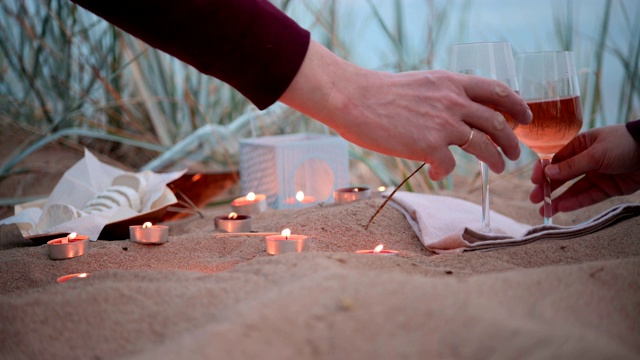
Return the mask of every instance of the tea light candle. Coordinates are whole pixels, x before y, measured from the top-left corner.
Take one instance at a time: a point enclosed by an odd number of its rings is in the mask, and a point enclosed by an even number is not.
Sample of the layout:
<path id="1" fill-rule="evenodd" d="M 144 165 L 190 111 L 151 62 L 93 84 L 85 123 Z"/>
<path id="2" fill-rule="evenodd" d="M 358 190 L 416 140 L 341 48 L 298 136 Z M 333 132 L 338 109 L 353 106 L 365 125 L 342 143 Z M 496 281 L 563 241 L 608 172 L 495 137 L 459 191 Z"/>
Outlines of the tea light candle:
<path id="1" fill-rule="evenodd" d="M 299 253 L 307 249 L 307 236 L 303 235 L 292 235 L 290 229 L 284 229 L 280 235 L 265 236 L 267 251 L 270 255 L 282 254 L 284 253 L 295 252 Z"/>
<path id="2" fill-rule="evenodd" d="M 168 236 L 169 230 L 168 226 L 160 225 L 154 225 L 150 222 L 145 222 L 142 226 L 138 225 L 132 226 L 129 227 L 130 237 L 130 241 L 142 244 L 162 244 L 168 242 Z"/>
<path id="3" fill-rule="evenodd" d="M 359 254 L 368 254 L 392 256 L 398 254 L 398 251 L 394 250 L 387 250 L 382 248 L 385 247 L 381 244 L 377 246 L 372 250 L 357 250 L 356 253 Z"/>
<path id="4" fill-rule="evenodd" d="M 58 283 L 62 283 L 72 279 L 79 278 L 85 278 L 90 274 L 86 273 L 76 273 L 74 274 L 70 274 L 59 277 L 57 280 Z"/>
<path id="5" fill-rule="evenodd" d="M 339 204 L 343 204 L 359 200 L 369 199 L 371 193 L 369 187 L 351 187 L 345 188 L 338 189 L 334 191 L 334 197 L 335 203 Z"/>
<path id="6" fill-rule="evenodd" d="M 267 206 L 266 195 L 262 194 L 256 194 L 250 191 L 245 197 L 241 197 L 236 199 L 232 201 L 231 205 L 232 207 L 232 211 L 240 214 L 244 214 L 253 215 L 258 214 L 267 210 Z"/>
<path id="7" fill-rule="evenodd" d="M 222 215 L 214 217 L 214 221 L 216 229 L 226 232 L 232 233 L 249 232 L 251 231 L 251 216 L 247 215 L 239 215 L 232 211 L 229 215 Z"/>
<path id="8" fill-rule="evenodd" d="M 371 192 L 371 198 L 381 198 L 383 193 L 393 191 L 393 189 L 392 187 L 380 186 L 373 190 Z"/>
<path id="9" fill-rule="evenodd" d="M 48 255 L 51 259 L 55 260 L 68 259 L 80 256 L 87 252 L 89 248 L 89 240 L 88 236 L 77 235 L 77 233 L 73 232 L 65 237 L 54 239 L 47 242 Z"/>
<path id="10" fill-rule="evenodd" d="M 286 201 L 287 203 L 292 204 L 296 203 L 307 204 L 311 204 L 315 202 L 316 202 L 316 198 L 312 196 L 309 196 L 305 195 L 303 191 L 298 191 L 295 196 L 295 199 L 289 198 Z"/>

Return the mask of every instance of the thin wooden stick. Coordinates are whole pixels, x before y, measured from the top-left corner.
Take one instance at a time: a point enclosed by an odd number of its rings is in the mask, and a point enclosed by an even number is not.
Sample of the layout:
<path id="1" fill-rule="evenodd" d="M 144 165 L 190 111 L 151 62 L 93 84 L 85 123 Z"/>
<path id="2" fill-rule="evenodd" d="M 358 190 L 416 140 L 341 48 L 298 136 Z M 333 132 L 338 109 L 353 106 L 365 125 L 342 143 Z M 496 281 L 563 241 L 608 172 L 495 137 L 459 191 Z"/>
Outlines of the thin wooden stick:
<path id="1" fill-rule="evenodd" d="M 176 188 L 175 190 L 182 196 L 187 204 L 188 207 L 189 205 L 192 209 L 194 211 L 199 215 L 201 219 L 204 219 L 205 218 L 203 214 L 197 207 L 181 190 Z"/>
<path id="2" fill-rule="evenodd" d="M 417 169 L 401 182 L 385 200 L 378 208 L 377 210 L 370 219 L 365 227 L 366 231 L 373 220 L 377 215 L 385 206 L 388 202 L 398 190 L 399 189 L 414 175 L 426 165 L 426 163 L 422 163 Z"/>
<path id="3" fill-rule="evenodd" d="M 243 236 L 263 236 L 274 235 L 278 235 L 281 233 L 271 232 L 239 232 L 237 233 L 214 233 L 213 236 L 216 237 L 224 237 Z"/>

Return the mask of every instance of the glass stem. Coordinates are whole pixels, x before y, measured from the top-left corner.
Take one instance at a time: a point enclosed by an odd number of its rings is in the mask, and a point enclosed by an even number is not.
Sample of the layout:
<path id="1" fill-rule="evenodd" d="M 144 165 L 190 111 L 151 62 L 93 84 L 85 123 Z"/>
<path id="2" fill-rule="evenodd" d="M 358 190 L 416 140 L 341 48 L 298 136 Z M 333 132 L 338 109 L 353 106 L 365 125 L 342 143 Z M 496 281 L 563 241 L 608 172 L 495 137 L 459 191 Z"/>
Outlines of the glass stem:
<path id="1" fill-rule="evenodd" d="M 545 174 L 545 170 L 547 166 L 551 164 L 551 158 L 544 157 L 540 159 L 542 167 L 543 177 L 543 183 L 544 205 L 543 203 L 544 211 L 544 224 L 553 224 L 552 219 L 552 209 L 551 186 L 550 180 Z"/>
<path id="2" fill-rule="evenodd" d="M 482 187 L 482 231 L 486 233 L 491 233 L 490 214 L 489 188 L 488 178 L 489 170 L 487 164 L 483 162 L 480 162 L 481 167 Z"/>

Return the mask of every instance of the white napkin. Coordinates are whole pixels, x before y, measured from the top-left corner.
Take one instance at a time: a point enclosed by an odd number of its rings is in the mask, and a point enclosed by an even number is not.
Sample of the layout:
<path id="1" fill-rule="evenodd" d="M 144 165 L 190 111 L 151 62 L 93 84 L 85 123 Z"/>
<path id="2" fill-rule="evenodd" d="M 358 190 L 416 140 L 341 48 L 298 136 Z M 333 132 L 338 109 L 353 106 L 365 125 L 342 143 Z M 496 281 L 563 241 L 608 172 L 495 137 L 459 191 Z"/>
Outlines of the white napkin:
<path id="1" fill-rule="evenodd" d="M 476 204 L 463 200 L 451 197 L 403 192 L 398 191 L 388 203 L 403 212 L 414 230 L 426 248 L 437 253 L 459 252 L 473 250 L 489 250 L 504 247 L 524 244 L 543 239 L 568 239 L 577 237 L 600 230 L 620 220 L 640 215 L 640 204 L 627 204 L 616 206 L 585 222 L 574 226 L 546 225 L 541 225 L 533 227 L 516 221 L 502 214 L 490 211 L 492 234 L 482 233 L 480 221 L 481 207 Z"/>
<path id="2" fill-rule="evenodd" d="M 129 208 L 121 207 L 106 210 L 102 212 L 79 217 L 47 229 L 39 229 L 38 225 L 45 210 L 53 204 L 66 204 L 79 209 L 101 191 L 110 185 L 113 179 L 118 175 L 128 173 L 124 171 L 100 161 L 90 152 L 85 149 L 85 157 L 79 161 L 67 170 L 43 205 L 41 206 L 22 209 L 13 216 L 0 220 L 0 224 L 16 224 L 24 236 L 62 232 L 76 232 L 83 235 L 87 235 L 92 240 L 96 240 L 105 225 L 117 221 L 138 215 L 138 213 Z M 166 185 L 181 176 L 186 170 L 167 173 L 156 173 L 149 171 L 136 174 L 146 181 L 148 190 L 141 200 L 143 205 L 141 213 L 150 211 L 153 203 L 163 195 Z"/>

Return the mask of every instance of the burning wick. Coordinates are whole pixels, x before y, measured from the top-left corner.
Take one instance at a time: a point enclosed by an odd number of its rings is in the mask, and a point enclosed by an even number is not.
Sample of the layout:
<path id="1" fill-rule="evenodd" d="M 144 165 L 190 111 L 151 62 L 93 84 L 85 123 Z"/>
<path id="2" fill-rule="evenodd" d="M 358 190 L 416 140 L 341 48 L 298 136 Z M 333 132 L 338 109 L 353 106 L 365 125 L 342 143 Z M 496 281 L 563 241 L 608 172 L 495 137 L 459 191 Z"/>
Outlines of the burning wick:
<path id="1" fill-rule="evenodd" d="M 383 244 L 379 244 L 372 250 L 357 250 L 356 253 L 361 254 L 368 254 L 384 256 L 391 255 L 391 256 L 399 254 L 397 253 L 399 252 L 395 250 L 391 250 L 383 249 L 384 248 Z"/>
<path id="2" fill-rule="evenodd" d="M 84 278 L 88 277 L 89 274 L 87 273 L 77 273 L 75 274 L 71 274 L 59 277 L 57 280 L 58 283 L 62 283 L 75 278 Z"/>
<path id="3" fill-rule="evenodd" d="M 379 192 L 384 192 L 386 189 L 386 187 L 384 186 L 379 186 L 378 189 Z"/>
<path id="4" fill-rule="evenodd" d="M 253 192 L 249 192 L 246 196 L 246 200 L 249 201 L 255 201 L 256 198 L 256 194 Z"/>
<path id="5" fill-rule="evenodd" d="M 145 222 L 142 227 L 145 228 L 150 228 L 152 227 L 152 223 L 150 222 Z"/>
<path id="6" fill-rule="evenodd" d="M 61 243 L 65 244 L 72 240 L 76 238 L 77 234 L 76 232 L 71 232 L 67 237 L 63 238 L 62 237 Z"/>
<path id="7" fill-rule="evenodd" d="M 359 190 L 359 188 L 354 188 L 354 192 L 358 192 Z"/>
<path id="8" fill-rule="evenodd" d="M 238 218 L 238 214 L 234 212 L 231 212 L 230 214 L 229 212 L 228 219 L 236 219 Z"/>
<path id="9" fill-rule="evenodd" d="M 299 191 L 297 192 L 295 197 L 297 201 L 302 202 L 304 199 L 304 193 L 301 191 Z"/>
<path id="10" fill-rule="evenodd" d="M 299 253 L 307 250 L 307 236 L 304 235 L 292 234 L 290 228 L 286 228 L 281 231 L 280 235 L 269 235 L 265 237 L 267 254 L 274 255 L 294 252 Z"/>

